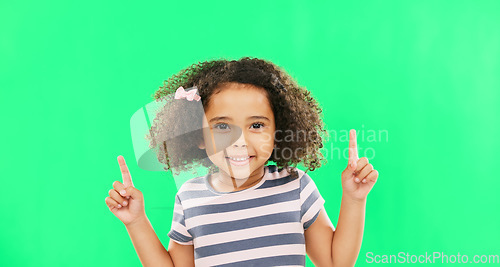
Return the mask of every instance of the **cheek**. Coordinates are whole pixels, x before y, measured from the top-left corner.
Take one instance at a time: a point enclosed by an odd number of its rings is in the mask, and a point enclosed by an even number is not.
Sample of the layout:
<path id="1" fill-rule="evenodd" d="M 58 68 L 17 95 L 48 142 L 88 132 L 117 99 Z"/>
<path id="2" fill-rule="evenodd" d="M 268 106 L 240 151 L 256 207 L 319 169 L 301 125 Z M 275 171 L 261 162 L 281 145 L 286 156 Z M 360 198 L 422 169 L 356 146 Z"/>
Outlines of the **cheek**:
<path id="1" fill-rule="evenodd" d="M 259 135 L 255 143 L 257 147 L 258 150 L 262 153 L 271 154 L 274 147 L 274 138 L 272 134 L 273 133 L 264 133 L 260 135 Z"/>
<path id="2" fill-rule="evenodd" d="M 274 131 L 273 129 L 269 129 L 271 130 L 264 131 L 261 135 L 262 142 L 271 143 L 273 144 L 274 142 Z"/>
<path id="3" fill-rule="evenodd" d="M 223 162 L 225 159 L 225 157 L 223 151 L 220 151 L 214 154 L 209 155 L 209 158 L 212 162 L 216 164 L 217 163 Z"/>
<path id="4" fill-rule="evenodd" d="M 269 154 L 271 153 L 274 147 L 273 144 L 267 143 L 263 143 L 259 145 L 259 151 L 264 153 Z"/>

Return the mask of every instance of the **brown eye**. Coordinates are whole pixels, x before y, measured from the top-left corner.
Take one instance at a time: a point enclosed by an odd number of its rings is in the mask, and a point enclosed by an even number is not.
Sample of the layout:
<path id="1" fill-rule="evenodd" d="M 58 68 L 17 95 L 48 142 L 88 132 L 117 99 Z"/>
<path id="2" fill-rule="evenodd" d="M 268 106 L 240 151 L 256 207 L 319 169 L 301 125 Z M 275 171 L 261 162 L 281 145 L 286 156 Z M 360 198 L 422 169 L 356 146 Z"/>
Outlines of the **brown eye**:
<path id="1" fill-rule="evenodd" d="M 255 129 L 262 129 L 264 126 L 264 124 L 259 122 L 257 123 L 253 123 L 252 126 L 258 125 L 261 126 Z"/>

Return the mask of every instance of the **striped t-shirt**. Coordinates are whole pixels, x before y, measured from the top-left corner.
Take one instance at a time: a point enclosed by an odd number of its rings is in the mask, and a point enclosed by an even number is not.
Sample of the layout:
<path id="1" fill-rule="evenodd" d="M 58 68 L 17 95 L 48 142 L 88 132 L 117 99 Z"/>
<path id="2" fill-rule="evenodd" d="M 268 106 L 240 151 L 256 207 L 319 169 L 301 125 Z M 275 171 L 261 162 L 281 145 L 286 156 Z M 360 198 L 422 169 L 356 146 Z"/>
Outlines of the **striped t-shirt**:
<path id="1" fill-rule="evenodd" d="M 306 254 L 304 232 L 316 219 L 325 202 L 318 190 L 314 182 L 306 172 L 296 168 L 300 177 L 294 180 L 285 168 L 278 169 L 276 165 L 264 166 L 265 174 L 259 183 L 247 189 L 231 192 L 217 192 L 208 181 L 208 175 L 194 178 L 187 181 L 183 184 L 176 195 L 171 231 L 167 235 L 177 243 L 185 245 L 194 245 L 195 266 L 305 266 L 305 260 Z"/>

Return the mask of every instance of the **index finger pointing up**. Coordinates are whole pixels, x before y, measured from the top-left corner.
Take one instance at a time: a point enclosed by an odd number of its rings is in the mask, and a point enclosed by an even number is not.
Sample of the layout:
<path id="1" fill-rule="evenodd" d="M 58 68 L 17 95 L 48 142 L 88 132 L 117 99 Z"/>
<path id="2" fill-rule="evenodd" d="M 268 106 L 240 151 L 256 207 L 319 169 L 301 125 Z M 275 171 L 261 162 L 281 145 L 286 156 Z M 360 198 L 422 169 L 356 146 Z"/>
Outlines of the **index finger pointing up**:
<path id="1" fill-rule="evenodd" d="M 350 131 L 349 146 L 349 163 L 351 163 L 358 160 L 359 159 L 358 154 L 356 135 L 356 131 L 355 129 L 351 129 Z"/>
<path id="2" fill-rule="evenodd" d="M 126 187 L 133 186 L 133 184 L 130 173 L 126 164 L 124 157 L 120 155 L 117 159 L 119 164 L 122 176 L 123 182 L 123 183 L 125 186 Z"/>

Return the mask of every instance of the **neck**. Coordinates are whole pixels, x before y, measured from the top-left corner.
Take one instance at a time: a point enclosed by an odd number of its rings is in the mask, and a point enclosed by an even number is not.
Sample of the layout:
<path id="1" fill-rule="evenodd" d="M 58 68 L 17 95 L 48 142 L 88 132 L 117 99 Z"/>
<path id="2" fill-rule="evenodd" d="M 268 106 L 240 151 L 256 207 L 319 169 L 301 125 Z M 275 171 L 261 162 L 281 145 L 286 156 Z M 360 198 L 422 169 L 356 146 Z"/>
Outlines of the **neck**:
<path id="1" fill-rule="evenodd" d="M 219 191 L 230 191 L 228 192 L 244 190 L 251 187 L 259 183 L 263 177 L 265 173 L 264 168 L 260 168 L 258 172 L 252 174 L 247 178 L 241 179 L 237 179 L 223 172 L 216 173 L 212 176 L 212 186 Z M 238 185 L 241 181 L 245 181 L 242 184 Z"/>

